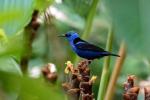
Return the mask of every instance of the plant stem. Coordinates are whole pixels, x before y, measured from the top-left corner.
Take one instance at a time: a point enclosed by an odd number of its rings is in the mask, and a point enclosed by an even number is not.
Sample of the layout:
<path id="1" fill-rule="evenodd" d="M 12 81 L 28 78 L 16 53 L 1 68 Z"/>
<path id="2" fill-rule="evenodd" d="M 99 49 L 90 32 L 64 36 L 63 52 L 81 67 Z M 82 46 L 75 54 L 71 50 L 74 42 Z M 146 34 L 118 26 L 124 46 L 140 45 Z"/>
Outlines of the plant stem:
<path id="1" fill-rule="evenodd" d="M 38 10 L 34 10 L 33 15 L 32 13 L 32 18 L 29 24 L 25 27 L 24 36 L 24 49 L 21 59 L 20 63 L 21 67 L 23 73 L 26 73 L 27 72 L 29 60 L 32 54 L 32 44 L 34 39 L 36 35 L 37 29 L 38 29 L 40 25 L 37 21 L 38 14 Z"/>
<path id="2" fill-rule="evenodd" d="M 109 68 L 110 60 L 110 56 L 106 56 L 108 57 L 105 57 L 103 68 L 102 72 L 101 79 L 99 87 L 98 98 L 97 100 L 104 100 L 106 90 L 108 82 L 109 74 Z M 111 51 L 112 46 L 113 34 L 111 27 L 109 30 L 107 41 L 106 49 L 107 51 Z"/>
<path id="3" fill-rule="evenodd" d="M 91 31 L 92 27 L 92 25 L 95 13 L 96 13 L 96 10 L 99 0 L 93 0 L 89 13 L 87 18 L 86 23 L 82 37 L 82 38 L 86 39 L 89 35 Z"/>
<path id="4" fill-rule="evenodd" d="M 31 38 L 30 40 L 31 34 L 30 36 L 31 32 L 28 32 L 31 30 L 26 28 L 24 34 L 23 33 L 24 37 L 23 35 L 24 45 L 23 43 L 24 47 L 23 54 L 22 54 L 20 63 L 22 72 L 25 74 L 27 72 L 29 59 L 30 59 L 32 51 L 31 42 Z"/>
<path id="5" fill-rule="evenodd" d="M 117 81 L 117 79 L 120 73 L 123 63 L 125 59 L 126 53 L 126 49 L 124 41 L 123 43 L 122 41 L 119 52 L 120 57 L 117 58 L 113 71 L 111 76 L 110 81 L 108 85 L 108 88 L 106 93 L 105 100 L 112 100 L 115 89 L 115 85 Z"/>
<path id="6" fill-rule="evenodd" d="M 91 31 L 92 27 L 92 25 L 94 17 L 98 3 L 99 0 L 93 0 L 92 4 L 87 17 L 85 27 L 82 35 L 81 38 L 86 39 L 89 35 Z M 74 61 L 76 65 L 79 60 L 79 57 L 76 56 L 74 60 Z"/>

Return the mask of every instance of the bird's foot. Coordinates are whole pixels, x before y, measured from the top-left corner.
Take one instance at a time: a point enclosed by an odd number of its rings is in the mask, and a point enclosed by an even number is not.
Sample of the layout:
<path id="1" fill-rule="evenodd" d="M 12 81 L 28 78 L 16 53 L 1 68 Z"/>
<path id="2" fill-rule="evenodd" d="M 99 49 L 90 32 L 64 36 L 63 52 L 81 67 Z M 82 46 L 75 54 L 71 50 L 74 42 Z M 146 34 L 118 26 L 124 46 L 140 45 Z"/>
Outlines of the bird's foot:
<path id="1" fill-rule="evenodd" d="M 88 60 L 88 63 L 91 64 L 91 62 L 94 60 Z"/>
<path id="2" fill-rule="evenodd" d="M 90 63 L 94 60 L 90 60 L 86 59 L 85 62 L 86 60 L 86 65 L 92 64 Z"/>

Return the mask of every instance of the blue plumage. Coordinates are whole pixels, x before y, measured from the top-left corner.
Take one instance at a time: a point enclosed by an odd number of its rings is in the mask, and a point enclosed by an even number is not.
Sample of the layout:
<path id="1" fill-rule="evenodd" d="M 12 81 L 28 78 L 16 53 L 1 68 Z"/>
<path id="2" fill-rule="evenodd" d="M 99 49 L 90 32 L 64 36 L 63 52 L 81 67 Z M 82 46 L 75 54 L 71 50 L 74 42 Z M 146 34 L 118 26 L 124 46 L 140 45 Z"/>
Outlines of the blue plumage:
<path id="1" fill-rule="evenodd" d="M 83 40 L 79 38 L 79 36 L 76 32 L 72 31 L 68 32 L 64 35 L 60 37 L 66 37 L 72 47 L 73 51 L 79 56 L 86 59 L 91 60 L 98 58 L 101 58 L 105 56 L 118 56 L 119 58 L 119 55 L 113 54 L 104 50 L 104 49 L 98 47 Z"/>

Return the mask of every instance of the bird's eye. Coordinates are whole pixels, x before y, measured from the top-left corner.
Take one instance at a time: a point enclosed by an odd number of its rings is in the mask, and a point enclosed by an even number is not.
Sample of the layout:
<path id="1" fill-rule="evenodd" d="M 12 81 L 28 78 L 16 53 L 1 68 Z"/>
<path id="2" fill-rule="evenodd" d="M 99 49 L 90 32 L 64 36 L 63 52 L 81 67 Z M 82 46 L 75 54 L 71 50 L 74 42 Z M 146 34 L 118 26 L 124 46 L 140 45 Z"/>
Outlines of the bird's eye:
<path id="1" fill-rule="evenodd" d="M 69 37 L 71 36 L 71 34 L 67 34 L 64 36 Z"/>

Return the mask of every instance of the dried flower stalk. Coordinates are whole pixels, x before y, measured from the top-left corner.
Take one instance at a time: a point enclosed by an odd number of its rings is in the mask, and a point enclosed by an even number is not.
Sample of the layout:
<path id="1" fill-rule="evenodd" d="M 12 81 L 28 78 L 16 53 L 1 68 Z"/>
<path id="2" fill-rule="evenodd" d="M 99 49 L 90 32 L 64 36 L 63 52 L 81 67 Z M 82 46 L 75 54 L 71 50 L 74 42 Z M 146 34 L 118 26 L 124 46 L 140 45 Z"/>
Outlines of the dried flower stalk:
<path id="1" fill-rule="evenodd" d="M 134 75 L 130 75 L 129 77 L 128 75 L 127 82 L 124 83 L 124 89 L 123 100 L 137 100 L 138 95 L 139 91 L 140 88 L 136 86 L 134 86 L 134 82 L 135 76 Z"/>
<path id="2" fill-rule="evenodd" d="M 85 61 L 81 61 L 76 68 L 75 66 L 74 68 L 73 64 L 69 61 L 66 63 L 67 65 L 66 69 L 65 67 L 65 72 L 67 75 L 70 71 L 71 75 L 71 80 L 68 82 L 62 84 L 63 87 L 71 97 L 70 99 L 76 100 L 80 100 L 78 99 L 81 98 L 81 100 L 92 100 L 94 99 L 92 91 L 92 86 L 95 81 L 97 77 L 96 76 L 92 76 L 90 79 L 90 70 L 88 66 L 90 62 L 87 60 L 83 60 Z"/>

